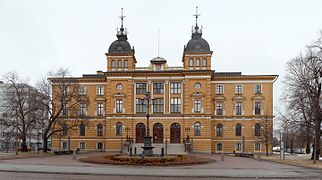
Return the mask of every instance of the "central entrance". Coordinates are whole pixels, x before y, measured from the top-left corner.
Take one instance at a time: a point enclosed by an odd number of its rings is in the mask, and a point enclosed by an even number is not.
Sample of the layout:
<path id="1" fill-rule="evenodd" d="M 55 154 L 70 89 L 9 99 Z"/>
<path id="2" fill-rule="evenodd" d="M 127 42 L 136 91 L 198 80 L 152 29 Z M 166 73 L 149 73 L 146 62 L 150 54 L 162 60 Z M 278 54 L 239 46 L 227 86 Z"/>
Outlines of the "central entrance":
<path id="1" fill-rule="evenodd" d="M 142 123 L 138 123 L 136 126 L 136 143 L 143 143 L 144 141 L 144 137 L 146 132 L 145 131 L 145 125 Z"/>
<path id="2" fill-rule="evenodd" d="M 170 143 L 180 143 L 181 131 L 181 126 L 177 123 L 173 123 L 170 128 Z"/>
<path id="3" fill-rule="evenodd" d="M 163 128 L 162 124 L 158 123 L 156 123 L 153 127 L 153 143 L 163 143 Z"/>

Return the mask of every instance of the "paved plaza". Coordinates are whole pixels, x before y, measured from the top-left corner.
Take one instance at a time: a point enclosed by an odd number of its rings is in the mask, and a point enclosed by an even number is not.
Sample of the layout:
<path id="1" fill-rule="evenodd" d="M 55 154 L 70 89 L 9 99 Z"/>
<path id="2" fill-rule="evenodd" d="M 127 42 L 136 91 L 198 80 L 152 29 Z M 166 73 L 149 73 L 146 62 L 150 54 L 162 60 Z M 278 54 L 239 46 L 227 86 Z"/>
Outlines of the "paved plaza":
<path id="1" fill-rule="evenodd" d="M 258 160 L 249 158 L 245 158 L 225 156 L 224 161 L 221 161 L 221 155 L 199 154 L 195 154 L 201 157 L 207 157 L 216 159 L 215 163 L 191 166 L 160 167 L 138 166 L 125 166 L 105 165 L 85 163 L 74 160 L 72 155 L 66 155 L 38 158 L 28 158 L 22 159 L 0 160 L 0 169 L 1 173 L 17 172 L 24 173 L 45 174 L 83 175 L 110 176 L 120 177 L 123 176 L 140 177 L 144 176 L 149 177 L 166 177 L 170 178 L 177 177 L 210 178 L 214 177 L 221 178 L 273 178 L 312 179 L 322 179 L 322 174 L 321 170 L 310 169 L 271 162 Z M 100 155 L 103 153 L 85 153 L 83 154 L 77 155 L 77 158 Z"/>

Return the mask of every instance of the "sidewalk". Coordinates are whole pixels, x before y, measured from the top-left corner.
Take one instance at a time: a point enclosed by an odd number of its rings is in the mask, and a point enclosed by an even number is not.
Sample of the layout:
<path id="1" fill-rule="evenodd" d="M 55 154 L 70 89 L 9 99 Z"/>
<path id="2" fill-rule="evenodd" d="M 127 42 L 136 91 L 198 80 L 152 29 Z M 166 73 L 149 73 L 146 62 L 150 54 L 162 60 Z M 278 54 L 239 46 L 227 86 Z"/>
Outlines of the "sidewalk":
<path id="1" fill-rule="evenodd" d="M 303 168 L 265 161 L 260 161 L 246 158 L 230 157 L 225 157 L 225 161 L 221 161 L 219 155 L 208 155 L 200 154 L 199 156 L 215 158 L 218 162 L 208 164 L 193 166 L 158 167 L 136 166 L 123 166 L 101 165 L 84 163 L 72 159 L 72 155 L 55 156 L 51 157 L 37 158 L 6 160 L 0 160 L 0 171 L 23 172 L 46 173 L 73 174 L 84 174 L 107 175 L 136 176 L 147 176 L 170 177 L 219 177 L 242 178 L 297 178 L 312 179 L 321 177 L 322 173 L 317 170 Z M 78 157 L 85 157 L 91 155 L 99 155 L 97 154 L 82 155 Z"/>

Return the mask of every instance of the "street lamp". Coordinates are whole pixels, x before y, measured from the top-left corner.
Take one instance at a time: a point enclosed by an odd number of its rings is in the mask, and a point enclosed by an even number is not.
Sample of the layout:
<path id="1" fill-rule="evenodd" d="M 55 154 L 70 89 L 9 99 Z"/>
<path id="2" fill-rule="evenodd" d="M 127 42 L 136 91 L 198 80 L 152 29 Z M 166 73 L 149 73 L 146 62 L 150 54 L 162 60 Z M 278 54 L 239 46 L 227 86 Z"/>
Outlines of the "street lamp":
<path id="1" fill-rule="evenodd" d="M 151 146 L 151 139 L 152 137 L 150 136 L 149 119 L 150 116 L 149 111 L 150 107 L 153 103 L 154 99 L 151 99 L 150 92 L 146 92 L 145 96 L 146 97 L 141 99 L 141 105 L 146 107 L 146 117 L 147 123 L 146 121 L 147 127 L 146 135 L 144 137 L 144 146 L 142 147 L 143 149 L 143 156 L 153 156 L 153 150 L 151 149 L 155 148 Z"/>

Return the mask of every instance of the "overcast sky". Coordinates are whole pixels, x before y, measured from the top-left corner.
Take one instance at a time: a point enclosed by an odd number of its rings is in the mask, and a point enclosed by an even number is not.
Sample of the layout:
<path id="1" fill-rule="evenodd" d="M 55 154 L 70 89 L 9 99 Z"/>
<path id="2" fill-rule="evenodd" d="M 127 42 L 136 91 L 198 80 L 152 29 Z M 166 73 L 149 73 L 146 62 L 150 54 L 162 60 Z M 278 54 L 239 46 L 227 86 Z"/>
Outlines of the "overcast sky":
<path id="1" fill-rule="evenodd" d="M 212 59 L 212 68 L 217 71 L 238 71 L 244 74 L 277 74 L 281 76 L 275 84 L 275 109 L 280 105 L 278 101 L 282 87 L 281 82 L 284 75 L 286 62 L 304 50 L 304 46 L 313 41 L 319 36 L 319 30 L 322 30 L 322 0 L 208 0 L 184 0 L 180 1 L 166 0 L 159 1 L 145 0 L 126 0 L 118 1 L 96 0 L 27 0 L 0 0 L 0 76 L 6 72 L 16 70 L 23 78 L 28 78 L 33 83 L 45 76 L 48 71 L 63 67 L 70 69 L 73 76 L 94 73 L 98 70 L 106 71 L 106 58 L 104 53 L 108 50 L 109 45 L 116 39 L 116 28 L 120 26 L 120 10 L 123 6 L 125 18 L 124 23 L 129 33 L 128 36 L 131 46 L 135 46 L 137 62 L 137 66 L 148 66 L 151 59 L 157 56 L 157 33 L 160 28 L 160 56 L 166 59 L 170 66 L 181 66 L 183 48 L 191 37 L 191 28 L 194 23 L 195 6 L 198 5 L 200 15 L 199 24 L 203 26 L 203 36 L 209 43 L 212 51 L 214 51 Z"/>

